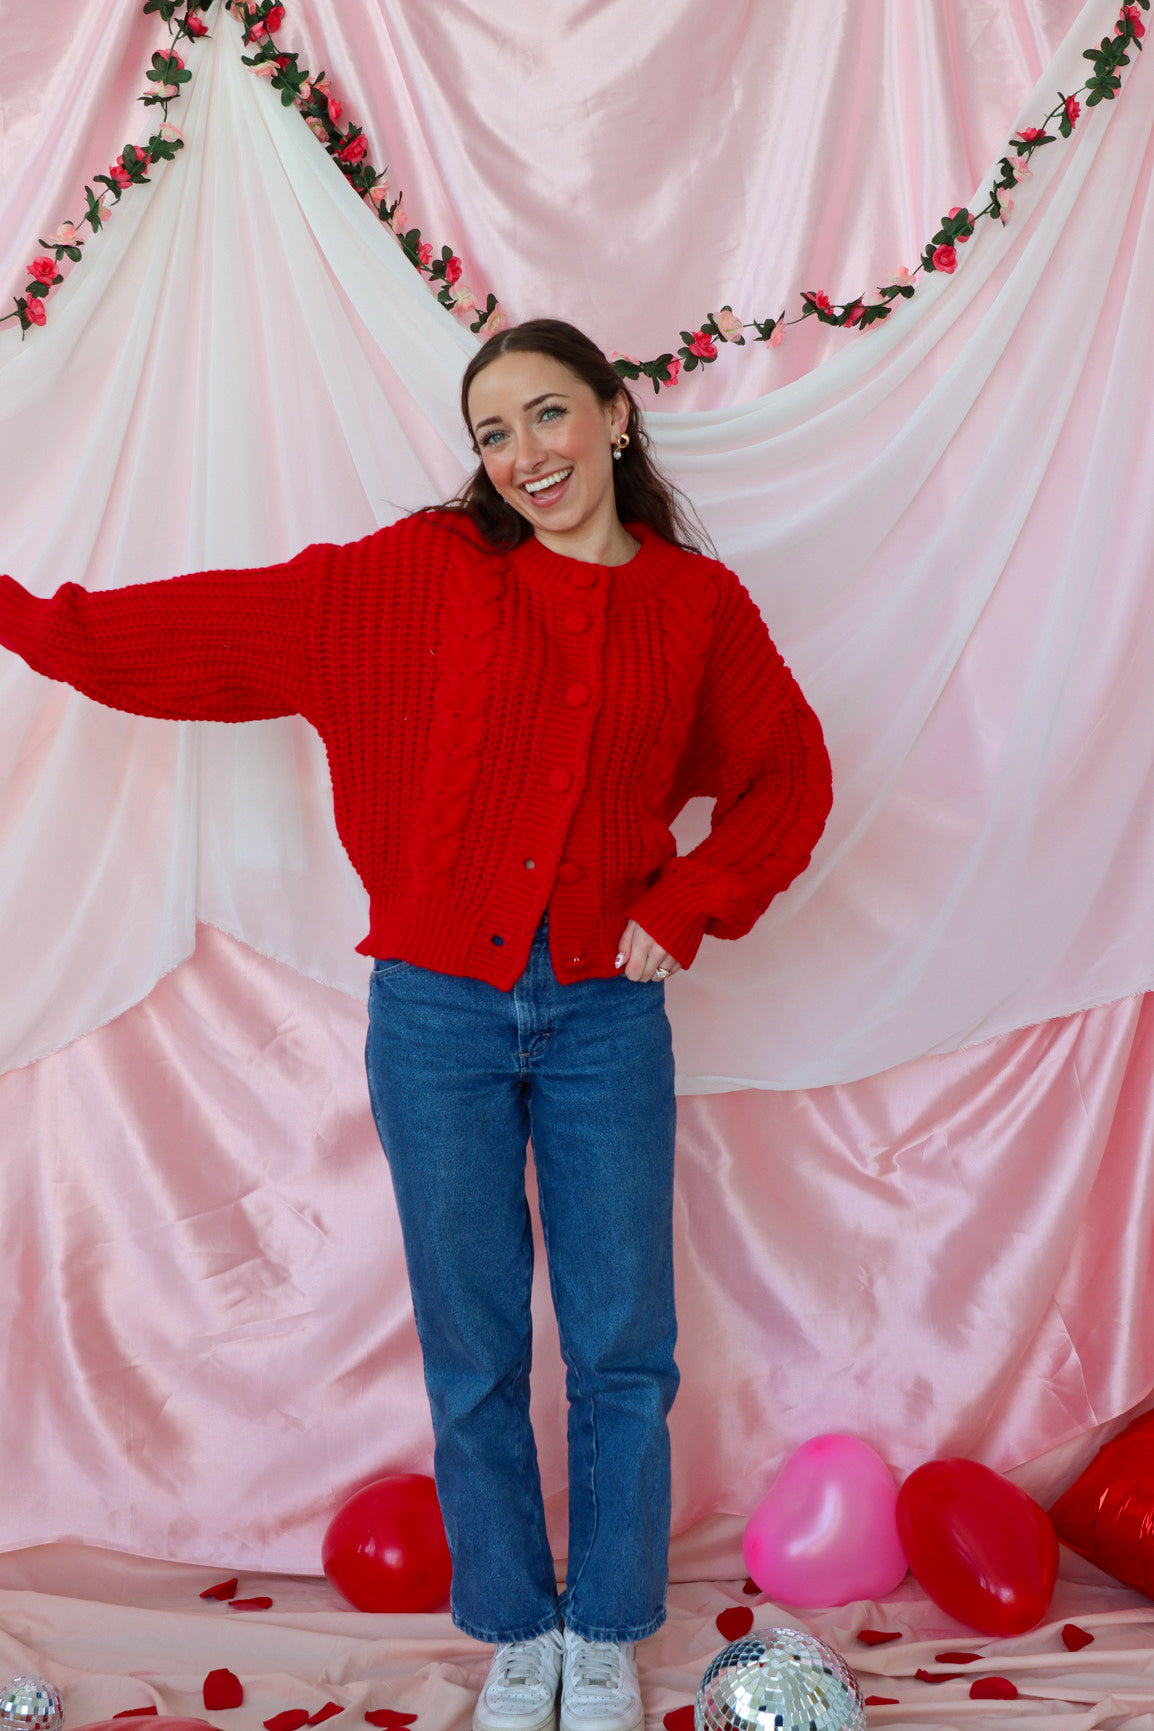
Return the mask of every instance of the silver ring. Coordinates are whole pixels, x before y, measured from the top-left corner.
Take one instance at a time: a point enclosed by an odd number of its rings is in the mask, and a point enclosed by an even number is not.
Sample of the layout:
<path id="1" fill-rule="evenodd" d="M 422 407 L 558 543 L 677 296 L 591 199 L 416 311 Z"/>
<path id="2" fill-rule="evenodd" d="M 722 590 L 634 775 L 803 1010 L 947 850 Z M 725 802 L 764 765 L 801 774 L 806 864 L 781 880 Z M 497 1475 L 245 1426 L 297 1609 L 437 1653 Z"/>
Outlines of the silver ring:
<path id="1" fill-rule="evenodd" d="M 670 970 L 666 968 L 660 968 L 655 971 L 654 978 L 658 980 L 662 980 L 668 977 Z"/>

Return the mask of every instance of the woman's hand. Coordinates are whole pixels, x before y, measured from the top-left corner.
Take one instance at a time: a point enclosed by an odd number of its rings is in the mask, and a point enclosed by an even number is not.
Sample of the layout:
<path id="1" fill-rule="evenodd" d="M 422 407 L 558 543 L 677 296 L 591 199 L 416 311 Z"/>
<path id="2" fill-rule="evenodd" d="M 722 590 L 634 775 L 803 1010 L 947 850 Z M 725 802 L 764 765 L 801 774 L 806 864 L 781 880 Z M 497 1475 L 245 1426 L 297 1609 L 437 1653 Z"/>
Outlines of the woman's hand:
<path id="1" fill-rule="evenodd" d="M 665 978 L 680 970 L 679 963 L 634 921 L 630 919 L 619 942 L 616 965 L 632 981 L 642 983 Z"/>

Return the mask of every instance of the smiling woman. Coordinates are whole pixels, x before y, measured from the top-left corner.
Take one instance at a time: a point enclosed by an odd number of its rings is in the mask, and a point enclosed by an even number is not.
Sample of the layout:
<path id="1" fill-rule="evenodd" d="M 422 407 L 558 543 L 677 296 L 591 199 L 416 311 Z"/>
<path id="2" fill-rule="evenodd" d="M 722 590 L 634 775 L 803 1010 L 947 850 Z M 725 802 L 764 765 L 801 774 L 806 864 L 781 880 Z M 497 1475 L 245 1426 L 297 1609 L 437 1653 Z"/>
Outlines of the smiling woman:
<path id="1" fill-rule="evenodd" d="M 498 1647 L 476 1714 L 477 1731 L 549 1731 L 560 1686 L 563 1731 L 635 1731 L 643 1722 L 632 1646 L 664 1621 L 670 1506 L 668 1412 L 677 1387 L 672 1262 L 674 1093 L 664 980 L 692 963 L 704 935 L 740 937 L 806 864 L 830 806 L 830 770 L 819 727 L 737 577 L 699 551 L 685 511 L 651 462 L 637 408 L 602 353 L 571 326 L 541 320 L 497 335 L 471 361 L 462 400 L 481 464 L 461 496 L 346 546 L 313 545 L 282 566 L 206 573 L 91 594 L 70 583 L 45 600 L 0 577 L 0 640 L 39 670 L 117 708 L 160 717 L 235 721 L 301 713 L 326 742 L 340 835 L 370 894 L 368 1090 L 396 1196 L 434 1426 L 436 1479 L 453 1561 L 452 1611 L 459 1628 Z M 568 1368 L 570 1517 L 567 1586 L 557 1592 L 529 1415 L 531 1237 L 524 1176 L 531 1136 L 553 1295 Z M 715 799 L 710 837 L 680 858 L 668 825 L 693 794 Z"/>

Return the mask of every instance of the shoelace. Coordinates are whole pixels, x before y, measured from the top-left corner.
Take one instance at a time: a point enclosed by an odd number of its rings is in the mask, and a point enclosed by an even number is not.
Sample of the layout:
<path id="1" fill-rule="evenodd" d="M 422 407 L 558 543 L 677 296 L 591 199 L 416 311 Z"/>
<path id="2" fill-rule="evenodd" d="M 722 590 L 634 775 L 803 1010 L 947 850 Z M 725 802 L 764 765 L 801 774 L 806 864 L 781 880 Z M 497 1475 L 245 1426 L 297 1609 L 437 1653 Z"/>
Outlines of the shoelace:
<path id="1" fill-rule="evenodd" d="M 509 1643 L 498 1655 L 498 1668 L 493 1691 L 502 1695 L 507 1691 L 547 1687 L 544 1673 L 548 1656 L 543 1643 L 538 1639 L 528 1641 Z"/>
<path id="2" fill-rule="evenodd" d="M 566 1696 L 572 1702 L 604 1701 L 607 1696 L 621 1689 L 621 1648 L 617 1643 L 584 1642 L 569 1650 Z"/>

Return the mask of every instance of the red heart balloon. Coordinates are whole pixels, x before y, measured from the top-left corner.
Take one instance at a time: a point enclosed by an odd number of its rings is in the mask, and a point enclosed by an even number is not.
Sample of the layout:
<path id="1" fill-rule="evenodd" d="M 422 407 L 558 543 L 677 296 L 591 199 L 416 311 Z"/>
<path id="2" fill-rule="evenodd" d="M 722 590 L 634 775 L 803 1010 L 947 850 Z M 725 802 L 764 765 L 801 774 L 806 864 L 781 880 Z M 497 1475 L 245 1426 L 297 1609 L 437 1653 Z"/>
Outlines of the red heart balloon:
<path id="1" fill-rule="evenodd" d="M 447 1597 L 451 1580 L 451 1562 L 434 1481 L 424 1474 L 398 1474 L 373 1481 L 354 1494 L 337 1512 L 326 1531 L 322 1546 L 322 1567 L 331 1584 L 357 1609 L 378 1612 L 419 1612 L 437 1609 Z"/>
<path id="2" fill-rule="evenodd" d="M 950 1616 L 982 1632 L 1000 1636 L 1021 1634 L 1039 1625 L 1049 1608 L 1058 1565 L 1058 1545 L 1053 1526 L 1044 1510 L 1018 1487 L 981 1463 L 957 1458 L 931 1461 L 916 1469 L 900 1488 L 897 1503 L 898 1530 L 913 1573 L 929 1597 Z"/>

